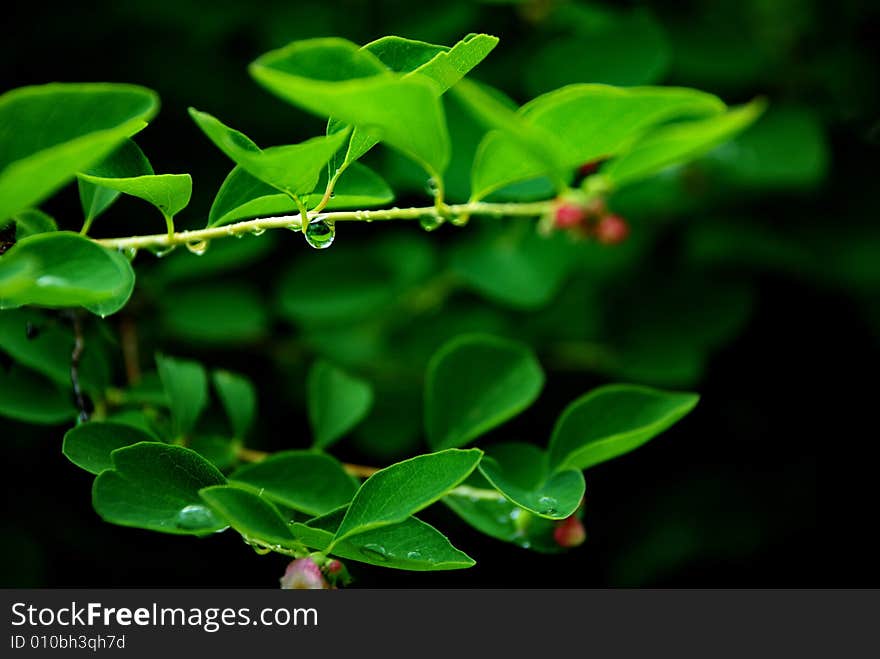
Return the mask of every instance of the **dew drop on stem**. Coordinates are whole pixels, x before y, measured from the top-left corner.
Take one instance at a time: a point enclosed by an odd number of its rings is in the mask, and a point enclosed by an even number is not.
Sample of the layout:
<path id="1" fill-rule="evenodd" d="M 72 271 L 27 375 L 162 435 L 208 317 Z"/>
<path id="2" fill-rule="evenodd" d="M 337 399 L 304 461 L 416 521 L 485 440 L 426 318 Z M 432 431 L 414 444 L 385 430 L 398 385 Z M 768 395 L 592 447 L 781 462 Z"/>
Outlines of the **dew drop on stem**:
<path id="1" fill-rule="evenodd" d="M 305 234 L 306 240 L 310 246 L 316 249 L 324 249 L 331 246 L 335 238 L 335 225 L 320 218 L 316 218 L 309 223 L 306 229 Z"/>
<path id="2" fill-rule="evenodd" d="M 443 218 L 436 214 L 431 213 L 420 216 L 419 221 L 421 228 L 429 232 L 436 230 L 443 222 Z"/>
<path id="3" fill-rule="evenodd" d="M 205 254 L 210 244 L 208 240 L 201 240 L 199 241 L 186 243 L 187 249 L 192 253 L 198 256 Z"/>

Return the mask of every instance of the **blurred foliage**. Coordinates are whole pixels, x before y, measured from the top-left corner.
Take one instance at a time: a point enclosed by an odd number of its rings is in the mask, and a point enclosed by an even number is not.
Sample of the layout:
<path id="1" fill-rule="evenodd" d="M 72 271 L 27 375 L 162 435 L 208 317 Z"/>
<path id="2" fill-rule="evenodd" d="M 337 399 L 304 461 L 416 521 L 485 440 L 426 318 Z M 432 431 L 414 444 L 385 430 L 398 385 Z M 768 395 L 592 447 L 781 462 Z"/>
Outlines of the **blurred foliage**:
<path id="1" fill-rule="evenodd" d="M 0 67 L 4 87 L 58 80 L 125 80 L 161 90 L 164 107 L 153 127 L 138 140 L 158 171 L 195 170 L 193 200 L 177 221 L 200 227 L 229 168 L 189 122 L 186 106 L 210 108 L 262 144 L 297 142 L 323 131 L 322 122 L 271 99 L 250 81 L 243 65 L 259 53 L 305 36 L 341 35 L 361 44 L 386 33 L 450 44 L 472 30 L 499 34 L 502 43 L 474 74 L 520 103 L 546 90 L 572 82 L 685 85 L 707 89 L 736 104 L 761 94 L 769 101 L 769 111 L 743 135 L 686 165 L 674 167 L 614 194 L 608 205 L 629 219 L 633 235 L 620 247 L 542 239 L 518 220 L 472 220 L 467 227 L 444 226 L 429 235 L 413 224 L 345 226 L 331 250 L 312 251 L 294 234 L 218 241 L 200 258 L 178 251 L 160 260 L 141 254 L 136 295 L 106 335 L 89 325 L 86 373 L 123 383 L 126 328 L 134 328 L 138 349 L 127 361 L 144 375 L 121 402 L 108 397 L 112 413 L 124 415 L 149 404 L 138 423 L 150 425 L 149 407 L 163 403 L 149 364 L 159 349 L 251 374 L 265 400 L 250 435 L 254 445 L 272 450 L 308 447 L 307 372 L 322 358 L 373 384 L 376 404 L 339 447 L 345 458 L 383 463 L 423 449 L 420 389 L 429 357 L 450 337 L 463 332 L 489 333 L 530 343 L 551 377 L 564 374 L 567 384 L 551 389 L 514 432 L 548 435 L 550 420 L 586 385 L 615 378 L 648 385 L 700 390 L 711 379 L 714 358 L 747 335 L 769 279 L 844 298 L 865 313 L 861 318 L 880 338 L 880 240 L 874 179 L 880 121 L 877 40 L 880 11 L 858 2 L 821 3 L 816 0 L 693 0 L 680 4 L 645 2 L 630 6 L 557 0 L 446 2 L 422 7 L 402 0 L 274 3 L 260 10 L 237 2 L 151 2 L 66 4 L 40 27 L 40 53 L 28 28 L 6 36 Z M 665 443 L 636 464 L 648 480 L 636 501 L 598 502 L 593 525 L 608 529 L 616 512 L 631 525 L 625 544 L 577 559 L 601 567 L 569 567 L 563 583 L 644 584 L 688 582 L 687 569 L 721 564 L 704 578 L 710 584 L 726 583 L 724 566 L 768 552 L 816 527 L 814 454 L 804 447 L 804 463 L 779 477 L 752 478 L 675 451 L 663 461 Z M 20 340 L 28 322 L 44 329 L 38 338 L 49 356 L 68 325 L 55 315 L 20 319 L 3 312 L 0 339 L 0 400 L 63 384 L 63 355 L 36 374 L 25 369 L 32 346 Z M 28 557 L 21 570 L 2 577 L 5 585 L 84 583 L 55 572 L 53 548 L 94 521 L 78 512 L 68 530 L 42 536 L 23 514 L 11 522 L 5 554 Z M 453 147 L 447 186 L 451 201 L 467 197 L 470 172 L 455 163 L 469 162 L 479 129 L 451 96 L 444 101 Z M 397 205 L 422 202 L 426 177 L 393 153 L 379 147 L 365 159 L 397 190 L 407 191 Z M 703 433 L 686 447 L 708 442 L 719 424 L 715 461 L 762 422 L 736 413 L 696 422 Z M 130 198 L 116 206 L 125 226 L 98 222 L 98 236 L 155 231 L 155 217 Z M 79 228 L 76 191 L 65 190 L 45 207 L 63 228 Z M 76 413 L 60 392 L 57 401 L 20 421 L 55 423 Z M 5 420 L 16 450 L 41 436 L 39 430 Z M 17 7 L 21 24 L 30 26 L 35 8 Z M 672 482 L 662 481 L 651 461 L 658 461 Z M 586 521 L 592 538 L 589 477 Z M 45 438 L 57 455 L 59 432 Z M 743 379 L 720 391 L 731 393 L 748 384 Z M 684 461 L 698 474 L 684 474 L 676 461 Z M 513 566 L 521 556 L 499 552 Z M 124 564 L 112 574 L 134 575 Z M 746 406 L 754 416 L 773 412 Z"/>

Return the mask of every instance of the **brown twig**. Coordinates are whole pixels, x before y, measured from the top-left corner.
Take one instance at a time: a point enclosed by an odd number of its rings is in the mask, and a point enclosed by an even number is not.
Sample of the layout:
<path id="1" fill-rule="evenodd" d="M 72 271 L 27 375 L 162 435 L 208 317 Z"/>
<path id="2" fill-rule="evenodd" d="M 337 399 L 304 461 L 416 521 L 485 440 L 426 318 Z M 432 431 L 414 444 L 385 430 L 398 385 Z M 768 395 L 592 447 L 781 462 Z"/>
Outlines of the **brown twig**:
<path id="1" fill-rule="evenodd" d="M 71 354 L 71 361 L 70 374 L 74 397 L 78 412 L 78 421 L 83 422 L 88 420 L 89 416 L 86 405 L 80 382 L 79 373 L 80 364 L 85 347 L 85 343 L 82 328 L 81 316 L 75 311 L 70 313 L 74 336 L 74 342 Z"/>

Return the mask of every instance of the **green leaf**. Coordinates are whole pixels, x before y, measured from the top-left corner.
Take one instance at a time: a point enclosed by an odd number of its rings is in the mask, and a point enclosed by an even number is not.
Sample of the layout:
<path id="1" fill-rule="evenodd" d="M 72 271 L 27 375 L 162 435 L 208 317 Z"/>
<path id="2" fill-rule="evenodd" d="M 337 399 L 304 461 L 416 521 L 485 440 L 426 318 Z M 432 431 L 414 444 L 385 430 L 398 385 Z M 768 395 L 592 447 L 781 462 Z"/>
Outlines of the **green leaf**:
<path id="1" fill-rule="evenodd" d="M 373 390 L 368 382 L 350 375 L 344 371 L 324 361 L 317 361 L 308 374 L 307 389 L 308 414 L 314 437 L 313 443 L 316 448 L 325 448 L 339 439 L 366 417 L 372 405 L 373 399 Z"/>
<path id="2" fill-rule="evenodd" d="M 276 507 L 250 491 L 227 485 L 215 485 L 199 490 L 199 496 L 249 542 L 256 540 L 267 545 L 274 545 L 286 548 L 301 548 L 287 524 Z"/>
<path id="3" fill-rule="evenodd" d="M 165 218 L 171 218 L 175 216 L 188 205 L 192 192 L 192 177 L 188 174 L 153 174 L 123 178 L 112 178 L 80 174 L 79 180 L 104 188 L 140 198 L 155 206 Z"/>
<path id="4" fill-rule="evenodd" d="M 370 52 L 393 72 L 425 77 L 434 83 L 435 93 L 439 96 L 452 87 L 466 74 L 489 54 L 498 42 L 498 38 L 485 34 L 470 34 L 450 48 L 395 36 L 387 36 L 365 45 L 362 50 Z M 353 131 L 344 161 L 335 168 L 346 167 L 369 151 L 378 142 L 368 129 L 357 128 Z M 342 127 L 341 122 L 332 119 L 328 124 L 328 133 L 336 132 Z"/>
<path id="5" fill-rule="evenodd" d="M 383 567 L 415 571 L 426 571 L 460 569 L 473 566 L 475 561 L 452 545 L 444 535 L 428 524 L 414 517 L 410 517 L 400 523 L 351 536 L 335 544 L 332 553 L 338 557 Z M 343 508 L 322 517 L 310 520 L 306 524 L 298 523 L 291 525 L 292 532 L 308 546 L 320 551 L 326 550 L 330 545 L 340 522 L 347 509 Z"/>
<path id="6" fill-rule="evenodd" d="M 210 140 L 240 167 L 257 179 L 289 195 L 303 195 L 313 191 L 325 166 L 334 153 L 342 146 L 348 136 L 347 131 L 324 137 L 313 138 L 300 144 L 271 147 L 263 150 L 242 133 L 227 126 L 209 114 L 190 108 L 189 114 Z"/>
<path id="7" fill-rule="evenodd" d="M 549 452 L 551 468 L 558 471 L 566 468 L 585 469 L 622 455 L 642 445 L 668 428 L 692 410 L 700 399 L 697 394 L 670 392 L 640 386 L 620 384 L 599 387 L 571 403 L 557 420 L 550 442 Z"/>
<path id="8" fill-rule="evenodd" d="M 63 387 L 71 387 L 71 357 L 75 341 L 72 330 L 64 324 L 59 324 L 42 314 L 29 309 L 0 312 L 0 350 L 6 352 L 17 362 L 44 375 Z M 110 368 L 99 343 L 90 341 L 88 336 L 79 366 L 79 379 L 81 387 L 88 393 L 102 395 L 110 380 Z M 29 327 L 35 335 L 29 335 Z"/>
<path id="9" fill-rule="evenodd" d="M 290 197 L 256 178 L 237 165 L 227 177 L 219 190 L 209 213 L 209 227 L 226 225 L 236 221 L 256 217 L 266 217 L 299 212 L 296 205 Z M 349 208 L 367 208 L 390 203 L 395 196 L 383 179 L 367 167 L 358 163 L 352 163 L 336 184 L 333 195 L 325 206 L 326 210 Z M 307 208 L 313 208 L 321 198 L 318 193 L 309 196 L 305 203 Z M 327 185 L 325 172 L 314 189 L 320 193 Z"/>
<path id="10" fill-rule="evenodd" d="M 552 300 L 576 265 L 582 250 L 567 237 L 559 233 L 549 236 L 541 236 L 530 227 L 519 225 L 506 230 L 486 231 L 480 238 L 464 242 L 452 251 L 451 267 L 467 286 L 498 302 L 519 309 L 535 309 L 547 304 Z"/>
<path id="11" fill-rule="evenodd" d="M 186 436 L 193 430 L 208 401 L 207 377 L 204 367 L 197 362 L 177 359 L 158 354 L 156 360 L 159 376 L 169 400 L 175 437 Z"/>
<path id="12" fill-rule="evenodd" d="M 320 515 L 348 503 L 354 496 L 357 486 L 338 461 L 327 455 L 305 451 L 283 451 L 275 454 L 258 463 L 242 466 L 230 476 L 230 482 L 246 485 L 261 491 L 261 495 L 284 506 L 314 515 Z"/>
<path id="13" fill-rule="evenodd" d="M 216 370 L 211 374 L 214 387 L 229 418 L 235 438 L 244 439 L 253 424 L 257 409 L 257 396 L 255 387 L 249 379 L 242 375 L 223 370 Z"/>
<path id="14" fill-rule="evenodd" d="M 222 283 L 218 282 L 179 287 L 160 301 L 160 308 L 162 325 L 171 336 L 200 343 L 220 344 L 253 342 L 266 334 L 269 322 L 266 306 L 255 288 L 245 283 Z"/>
<path id="15" fill-rule="evenodd" d="M 100 473 L 93 483 L 92 498 L 94 509 L 106 522 L 174 534 L 202 535 L 222 530 L 227 525 L 200 498 L 199 491 L 206 487 L 225 484 L 225 478 L 216 468 L 194 451 L 183 447 L 153 442 L 144 442 L 117 449 L 111 453 L 113 468 Z"/>
<path id="16" fill-rule="evenodd" d="M 568 181 L 575 169 L 582 164 L 617 154 L 627 149 L 654 126 L 676 118 L 710 116 L 722 112 L 726 106 L 716 96 L 691 89 L 651 87 L 620 88 L 594 84 L 576 84 L 540 96 L 525 105 L 516 114 L 519 125 L 528 127 L 527 139 L 516 133 L 517 123 L 509 121 L 501 126 L 506 130 L 489 132 L 478 149 L 472 172 L 472 198 L 481 198 L 507 185 L 551 174 Z M 542 134 L 546 143 L 544 147 L 552 155 L 542 157 L 533 144 Z"/>
<path id="17" fill-rule="evenodd" d="M 613 184 L 618 187 L 653 175 L 667 167 L 699 156 L 744 130 L 756 120 L 764 110 L 765 102 L 758 100 L 711 118 L 671 124 L 654 131 L 635 144 L 633 148 L 612 161 L 603 170 L 603 174 Z"/>
<path id="18" fill-rule="evenodd" d="M 14 89 L 0 96 L 0 220 L 13 216 L 45 199 L 80 172 L 102 159 L 127 138 L 142 129 L 158 109 L 158 98 L 155 93 L 142 87 L 107 83 L 85 84 L 53 84 Z"/>
<path id="19" fill-rule="evenodd" d="M 464 335 L 451 340 L 439 349 L 431 359 L 426 377 L 425 398 L 425 419 L 427 438 L 432 448 L 439 449 L 464 445 L 523 411 L 535 401 L 544 384 L 544 376 L 539 363 L 527 346 L 516 342 L 485 335 Z"/>
<path id="20" fill-rule="evenodd" d="M 114 313 L 123 307 L 132 293 L 135 279 L 130 263 L 120 252 L 107 249 L 77 234 L 59 231 L 34 235 L 19 241 L 0 258 L 0 286 L 6 274 L 27 268 L 30 275 L 27 282 L 5 292 L 0 301 L 0 309 L 8 309 L 28 304 L 47 307 L 72 307 L 81 306 L 103 317 Z"/>
<path id="21" fill-rule="evenodd" d="M 479 469 L 488 482 L 514 504 L 535 514 L 550 519 L 564 519 L 574 513 L 583 498 L 585 487 L 583 475 L 580 471 L 572 469 L 550 473 L 546 453 L 534 445 L 523 443 L 508 443 L 493 446 L 481 461 Z"/>
<path id="22" fill-rule="evenodd" d="M 434 175 L 444 170 L 449 158 L 449 140 L 442 109 L 434 83 L 424 77 L 405 77 L 391 72 L 372 54 L 343 39 L 325 38 L 294 42 L 285 47 L 265 54 L 252 63 L 249 69 L 253 77 L 270 91 L 285 100 L 321 116 L 334 118 L 347 124 L 369 130 L 372 139 L 378 139 L 400 150 L 424 166 Z"/>
<path id="23" fill-rule="evenodd" d="M 534 515 L 510 502 L 495 490 L 481 477 L 477 479 L 472 477 L 468 482 L 473 482 L 476 487 L 459 488 L 443 498 L 443 502 L 464 521 L 483 534 L 528 549 L 544 553 L 559 553 L 564 550 L 555 542 L 553 537 L 556 521 Z"/>
<path id="24" fill-rule="evenodd" d="M 18 240 L 35 234 L 58 231 L 57 225 L 54 219 L 44 212 L 38 209 L 27 209 L 16 214 L 13 218 L 16 225 L 16 236 Z"/>
<path id="25" fill-rule="evenodd" d="M 71 402 L 69 390 L 63 390 L 55 384 L 14 364 L 9 369 L 0 367 L 0 415 L 33 424 L 44 424 L 49 425 L 71 422 L 78 413 Z"/>
<path id="26" fill-rule="evenodd" d="M 131 425 L 111 422 L 88 422 L 70 429 L 64 436 L 62 452 L 74 464 L 91 473 L 96 475 L 107 469 L 113 469 L 111 454 L 114 450 L 137 443 L 155 441 L 151 435 Z"/>
<path id="27" fill-rule="evenodd" d="M 214 275 L 226 275 L 267 258 L 268 254 L 278 245 L 274 235 L 270 234 L 261 237 L 245 236 L 240 239 L 215 241 L 207 252 L 197 258 L 192 258 L 191 254 L 184 250 L 179 250 L 165 257 L 150 271 L 149 276 L 158 286 L 166 288 L 175 286 L 181 282 L 209 278 Z"/>
<path id="28" fill-rule="evenodd" d="M 105 159 L 83 173 L 94 176 L 115 179 L 155 174 L 149 161 L 135 142 L 129 138 Z M 110 207 L 121 193 L 117 190 L 95 184 L 78 177 L 78 188 L 80 200 L 85 220 L 86 232 L 93 220 Z"/>
<path id="29" fill-rule="evenodd" d="M 483 452 L 477 449 L 449 449 L 440 452 L 418 456 L 390 466 L 375 473 L 363 483 L 351 503 L 334 537 L 333 545 L 347 537 L 377 528 L 402 522 L 415 513 L 433 503 L 464 480 L 477 467 Z"/>
<path id="30" fill-rule="evenodd" d="M 238 464 L 238 454 L 239 442 L 233 438 L 227 436 L 207 435 L 193 437 L 188 443 L 188 447 L 194 450 L 220 470 L 230 469 Z"/>

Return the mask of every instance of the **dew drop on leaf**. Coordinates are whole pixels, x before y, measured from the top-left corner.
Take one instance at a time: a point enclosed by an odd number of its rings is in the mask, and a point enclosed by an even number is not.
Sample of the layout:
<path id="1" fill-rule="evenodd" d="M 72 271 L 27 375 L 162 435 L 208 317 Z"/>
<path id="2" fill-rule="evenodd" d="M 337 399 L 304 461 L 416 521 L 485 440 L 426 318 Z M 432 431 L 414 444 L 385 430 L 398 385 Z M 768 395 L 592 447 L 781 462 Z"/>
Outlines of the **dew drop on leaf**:
<path id="1" fill-rule="evenodd" d="M 382 545 L 372 543 L 361 546 L 361 552 L 366 555 L 372 558 L 387 562 L 390 557 L 386 549 Z"/>
<path id="2" fill-rule="evenodd" d="M 406 554 L 406 558 L 412 560 L 418 560 L 422 558 L 421 553 L 418 551 L 411 551 Z"/>
<path id="3" fill-rule="evenodd" d="M 555 498 L 547 496 L 541 496 L 538 501 L 540 508 L 541 514 L 555 514 L 557 510 L 558 502 Z"/>
<path id="4" fill-rule="evenodd" d="M 316 249 L 324 249 L 331 246 L 335 237 L 335 224 L 329 223 L 322 219 L 317 218 L 310 222 L 306 229 L 305 234 L 306 240 L 310 246 Z"/>
<path id="5" fill-rule="evenodd" d="M 178 512 L 175 521 L 177 528 L 185 530 L 196 530 L 216 526 L 217 519 L 211 510 L 204 505 L 187 505 Z"/>

